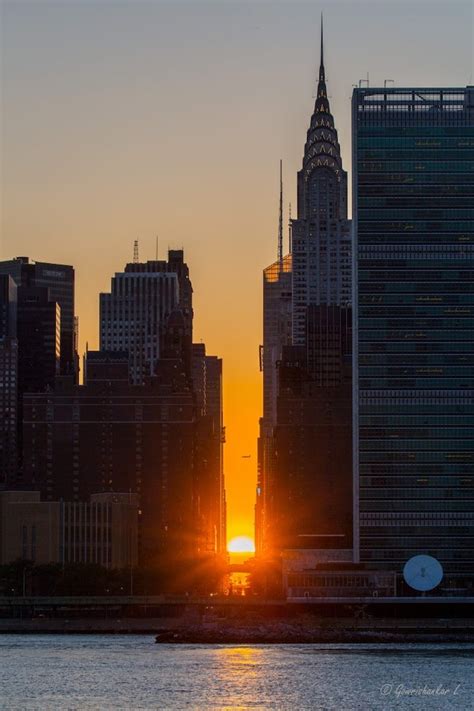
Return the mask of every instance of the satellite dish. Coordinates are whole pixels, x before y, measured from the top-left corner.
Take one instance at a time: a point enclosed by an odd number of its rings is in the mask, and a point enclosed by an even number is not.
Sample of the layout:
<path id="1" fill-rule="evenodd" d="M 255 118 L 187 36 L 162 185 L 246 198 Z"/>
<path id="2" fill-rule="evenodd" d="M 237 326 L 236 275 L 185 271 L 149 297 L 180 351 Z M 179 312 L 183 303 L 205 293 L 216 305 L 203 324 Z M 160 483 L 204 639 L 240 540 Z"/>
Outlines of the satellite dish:
<path id="1" fill-rule="evenodd" d="M 435 558 L 428 555 L 423 554 L 414 556 L 407 561 L 404 567 L 403 572 L 404 580 L 412 589 L 423 592 L 430 591 L 440 584 L 443 577 L 443 568 L 439 561 Z"/>

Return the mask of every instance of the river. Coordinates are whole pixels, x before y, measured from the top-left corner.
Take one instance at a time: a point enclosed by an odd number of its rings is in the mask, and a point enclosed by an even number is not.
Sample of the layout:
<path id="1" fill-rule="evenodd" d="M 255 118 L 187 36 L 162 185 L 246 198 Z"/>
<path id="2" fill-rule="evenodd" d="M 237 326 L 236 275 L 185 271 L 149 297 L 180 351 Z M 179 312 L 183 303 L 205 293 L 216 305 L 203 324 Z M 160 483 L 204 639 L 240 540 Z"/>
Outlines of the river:
<path id="1" fill-rule="evenodd" d="M 153 637 L 125 635 L 1 635 L 0 640 L 0 709 L 17 710 L 66 709 L 70 710 L 155 709 L 170 711 L 177 709 L 269 709 L 295 711 L 318 709 L 342 711 L 384 709 L 474 709 L 474 645 L 359 644 L 291 645 L 155 645 Z"/>

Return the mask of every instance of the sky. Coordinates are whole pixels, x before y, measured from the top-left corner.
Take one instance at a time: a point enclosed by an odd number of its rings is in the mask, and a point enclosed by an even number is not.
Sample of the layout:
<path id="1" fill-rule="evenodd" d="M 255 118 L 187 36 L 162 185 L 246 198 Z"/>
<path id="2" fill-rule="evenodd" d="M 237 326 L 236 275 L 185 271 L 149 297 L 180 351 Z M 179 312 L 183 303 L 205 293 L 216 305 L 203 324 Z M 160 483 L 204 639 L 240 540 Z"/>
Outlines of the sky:
<path id="1" fill-rule="evenodd" d="M 229 537 L 253 534 L 258 423 L 262 408 L 262 380 L 258 365 L 258 348 L 262 338 L 262 269 L 276 259 L 278 218 L 279 160 L 283 159 L 285 218 L 289 201 L 296 205 L 296 179 L 314 101 L 319 53 L 319 17 L 324 12 L 326 73 L 332 112 L 335 117 L 345 168 L 350 172 L 350 98 L 353 86 L 369 75 L 370 86 L 381 86 L 387 78 L 399 86 L 463 86 L 473 83 L 474 3 L 470 0 L 410 0 L 254 1 L 64 0 L 60 2 L 5 0 L 0 4 L 0 129 L 0 259 L 26 255 L 36 260 L 72 264 L 75 268 L 81 351 L 98 347 L 98 293 L 110 289 L 110 277 L 132 259 L 134 240 L 139 239 L 140 260 L 154 259 L 157 239 L 160 258 L 165 258 L 168 248 L 184 248 L 194 289 L 194 341 L 205 341 L 208 353 L 222 356 L 224 371 L 225 463 Z"/>

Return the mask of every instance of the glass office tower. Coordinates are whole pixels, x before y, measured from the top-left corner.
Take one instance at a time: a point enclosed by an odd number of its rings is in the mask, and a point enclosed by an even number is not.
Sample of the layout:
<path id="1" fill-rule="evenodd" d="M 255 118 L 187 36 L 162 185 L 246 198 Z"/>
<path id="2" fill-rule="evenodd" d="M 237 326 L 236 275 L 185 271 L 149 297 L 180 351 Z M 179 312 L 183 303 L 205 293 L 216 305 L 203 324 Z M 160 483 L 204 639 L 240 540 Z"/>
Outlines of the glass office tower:
<path id="1" fill-rule="evenodd" d="M 393 569 L 400 573 L 408 557 L 422 553 L 433 555 L 441 561 L 446 574 L 437 592 L 474 590 L 474 87 L 455 89 L 356 89 L 353 94 L 353 160 L 354 174 L 353 211 L 357 243 L 354 250 L 354 376 L 354 438 L 356 538 L 360 545 L 360 559 L 372 567 Z"/>

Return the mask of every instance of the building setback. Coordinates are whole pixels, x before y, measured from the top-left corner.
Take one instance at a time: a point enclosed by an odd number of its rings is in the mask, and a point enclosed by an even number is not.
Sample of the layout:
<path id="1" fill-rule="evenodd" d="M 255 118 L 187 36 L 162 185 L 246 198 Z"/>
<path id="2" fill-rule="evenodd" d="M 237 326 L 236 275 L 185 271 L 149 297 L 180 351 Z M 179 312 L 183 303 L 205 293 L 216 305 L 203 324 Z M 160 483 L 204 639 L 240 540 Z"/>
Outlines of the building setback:
<path id="1" fill-rule="evenodd" d="M 454 89 L 391 88 L 355 89 L 352 100 L 354 185 L 353 201 L 357 238 L 354 265 L 356 275 L 354 381 L 356 543 L 360 560 L 377 569 L 395 568 L 400 576 L 405 562 L 414 554 L 429 554 L 439 559 L 445 570 L 444 588 L 474 589 L 474 269 L 474 87 Z"/>

